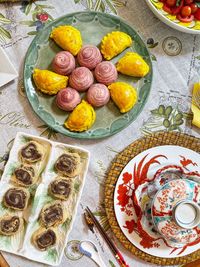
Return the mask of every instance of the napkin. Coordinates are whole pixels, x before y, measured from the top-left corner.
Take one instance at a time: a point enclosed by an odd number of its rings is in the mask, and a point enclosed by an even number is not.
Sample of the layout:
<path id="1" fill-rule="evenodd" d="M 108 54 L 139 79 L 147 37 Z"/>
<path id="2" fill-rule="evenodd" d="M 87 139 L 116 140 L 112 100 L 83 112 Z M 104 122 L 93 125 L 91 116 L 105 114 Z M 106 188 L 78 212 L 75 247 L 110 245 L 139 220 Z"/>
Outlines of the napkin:
<path id="1" fill-rule="evenodd" d="M 191 108 L 193 113 L 193 119 L 192 124 L 193 124 L 198 127 L 200 128 L 200 83 L 195 83 L 197 84 L 194 84 L 192 100 L 192 104 Z"/>

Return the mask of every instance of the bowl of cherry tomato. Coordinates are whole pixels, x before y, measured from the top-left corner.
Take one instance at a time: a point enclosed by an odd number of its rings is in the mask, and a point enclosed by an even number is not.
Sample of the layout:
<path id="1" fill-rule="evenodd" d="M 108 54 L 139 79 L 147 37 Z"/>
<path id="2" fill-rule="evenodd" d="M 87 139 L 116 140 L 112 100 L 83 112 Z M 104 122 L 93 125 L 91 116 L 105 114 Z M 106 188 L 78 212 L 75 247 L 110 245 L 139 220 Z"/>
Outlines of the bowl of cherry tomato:
<path id="1" fill-rule="evenodd" d="M 196 34 L 200 34 L 200 0 L 146 0 L 147 3 L 150 8 L 157 17 L 162 21 L 173 28 L 183 32 Z"/>

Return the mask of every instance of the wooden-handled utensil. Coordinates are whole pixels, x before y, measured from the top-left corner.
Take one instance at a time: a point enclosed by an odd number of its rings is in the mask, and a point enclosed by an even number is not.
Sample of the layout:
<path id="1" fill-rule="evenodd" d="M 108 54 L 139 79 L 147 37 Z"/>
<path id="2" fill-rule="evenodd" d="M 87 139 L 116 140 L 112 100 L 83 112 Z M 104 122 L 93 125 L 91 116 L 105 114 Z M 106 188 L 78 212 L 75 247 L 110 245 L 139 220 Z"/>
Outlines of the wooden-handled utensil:
<path id="1" fill-rule="evenodd" d="M 112 252 L 114 255 L 116 259 L 121 267 L 129 267 L 129 266 L 125 261 L 122 255 L 115 245 L 111 240 L 103 229 L 102 227 L 89 208 L 87 206 L 86 210 L 91 220 L 97 228 L 104 239 Z"/>
<path id="2" fill-rule="evenodd" d="M 10 267 L 10 266 L 3 256 L 1 252 L 0 254 L 0 267 Z"/>

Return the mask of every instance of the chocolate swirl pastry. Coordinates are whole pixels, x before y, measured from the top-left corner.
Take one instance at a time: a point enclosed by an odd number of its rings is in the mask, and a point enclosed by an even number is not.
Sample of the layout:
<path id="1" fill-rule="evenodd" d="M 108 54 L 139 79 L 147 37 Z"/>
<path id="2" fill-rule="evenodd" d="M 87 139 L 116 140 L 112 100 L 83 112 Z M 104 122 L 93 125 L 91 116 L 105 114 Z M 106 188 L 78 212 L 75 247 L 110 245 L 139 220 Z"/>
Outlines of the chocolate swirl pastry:
<path id="1" fill-rule="evenodd" d="M 72 183 L 70 179 L 62 178 L 57 178 L 52 182 L 50 183 L 48 188 L 49 194 L 58 199 L 65 200 L 68 198 L 72 190 Z"/>
<path id="2" fill-rule="evenodd" d="M 33 234 L 32 239 L 32 241 L 35 246 L 40 250 L 44 251 L 51 247 L 55 245 L 57 241 L 57 234 L 54 229 L 48 229 L 40 228 Z"/>
<path id="3" fill-rule="evenodd" d="M 43 149 L 42 145 L 37 142 L 33 141 L 31 141 L 20 150 L 20 154 L 22 161 L 25 161 L 29 163 L 32 163 L 40 161 L 42 159 L 44 152 L 43 154 Z"/>
<path id="4" fill-rule="evenodd" d="M 15 169 L 15 170 L 12 177 L 12 181 L 19 185 L 26 187 L 28 187 L 32 185 L 35 181 L 35 172 L 33 167 L 29 166 L 22 166 L 20 167 Z"/>
<path id="5" fill-rule="evenodd" d="M 79 154 L 75 153 L 64 153 L 66 154 L 62 154 L 57 160 L 55 164 L 55 167 L 56 171 L 65 176 L 72 177 L 73 177 L 79 174 L 80 172 L 80 158 Z"/>
<path id="6" fill-rule="evenodd" d="M 28 191 L 26 189 L 20 188 L 9 188 L 4 195 L 3 200 L 4 205 L 9 208 L 16 210 L 24 210 L 27 206 L 30 195 Z"/>
<path id="7" fill-rule="evenodd" d="M 0 234 L 6 235 L 9 236 L 16 234 L 19 231 L 23 224 L 23 219 L 15 215 L 14 216 L 10 215 L 7 215 L 0 218 Z"/>
<path id="8" fill-rule="evenodd" d="M 40 222 L 42 225 L 43 226 L 47 228 L 61 224 L 65 221 L 65 217 L 66 217 L 65 211 L 63 207 L 62 202 L 58 201 L 53 202 L 55 203 L 46 204 L 42 209 L 40 215 Z"/>

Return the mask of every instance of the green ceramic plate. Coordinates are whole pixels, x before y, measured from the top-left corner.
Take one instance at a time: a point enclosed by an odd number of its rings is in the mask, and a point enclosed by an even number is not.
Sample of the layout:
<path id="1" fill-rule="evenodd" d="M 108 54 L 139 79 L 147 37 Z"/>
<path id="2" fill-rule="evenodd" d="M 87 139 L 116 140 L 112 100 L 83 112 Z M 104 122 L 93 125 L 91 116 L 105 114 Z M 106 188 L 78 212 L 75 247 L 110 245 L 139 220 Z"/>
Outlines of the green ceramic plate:
<path id="1" fill-rule="evenodd" d="M 50 127 L 56 131 L 68 136 L 78 138 L 95 139 L 110 136 L 120 131 L 134 121 L 143 108 L 145 104 L 150 91 L 152 79 L 152 65 L 149 53 L 144 43 L 136 31 L 118 17 L 102 13 L 86 11 L 69 14 L 58 19 L 47 25 L 33 40 L 29 48 L 25 59 L 24 76 L 24 82 L 27 95 L 33 109 L 42 120 Z M 146 60 L 150 67 L 150 72 L 145 78 L 137 79 L 123 75 L 119 75 L 119 80 L 129 83 L 136 87 L 138 92 L 138 102 L 131 111 L 125 114 L 121 114 L 115 104 L 111 101 L 104 107 L 96 109 L 96 121 L 90 130 L 80 133 L 72 132 L 66 129 L 63 124 L 69 114 L 66 112 L 59 109 L 55 104 L 54 97 L 44 95 L 37 90 L 32 78 L 32 74 L 35 67 L 43 69 L 51 69 L 51 62 L 56 53 L 61 50 L 49 37 L 52 28 L 65 24 L 72 25 L 81 31 L 84 44 L 90 44 L 99 45 L 104 35 L 110 32 L 118 30 L 125 32 L 131 36 L 134 41 L 133 46 L 125 51 L 117 57 L 112 60 L 115 64 L 121 56 L 129 50 L 137 52 Z M 83 93 L 82 97 L 85 97 Z"/>

